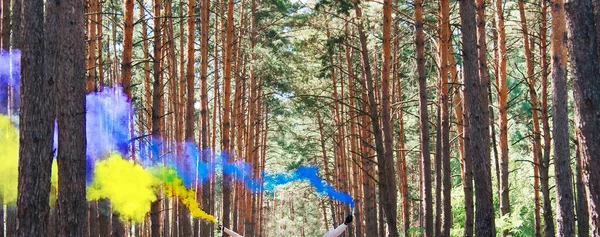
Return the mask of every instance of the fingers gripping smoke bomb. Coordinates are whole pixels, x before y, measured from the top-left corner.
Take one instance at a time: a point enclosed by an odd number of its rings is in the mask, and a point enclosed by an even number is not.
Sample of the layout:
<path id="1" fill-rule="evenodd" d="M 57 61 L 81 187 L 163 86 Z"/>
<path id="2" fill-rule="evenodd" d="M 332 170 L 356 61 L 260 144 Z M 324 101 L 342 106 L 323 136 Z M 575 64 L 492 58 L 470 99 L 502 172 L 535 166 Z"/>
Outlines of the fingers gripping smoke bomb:
<path id="1" fill-rule="evenodd" d="M 346 218 L 343 224 L 339 226 L 333 230 L 330 231 L 325 234 L 324 237 L 335 237 L 339 236 L 346 230 L 353 220 L 353 216 L 351 212 Z"/>
<path id="2" fill-rule="evenodd" d="M 217 229 L 222 231 L 228 234 L 229 236 L 234 237 L 243 237 L 243 236 L 229 229 L 224 227 L 223 225 L 218 224 L 217 223 L 215 227 L 217 228 Z"/>

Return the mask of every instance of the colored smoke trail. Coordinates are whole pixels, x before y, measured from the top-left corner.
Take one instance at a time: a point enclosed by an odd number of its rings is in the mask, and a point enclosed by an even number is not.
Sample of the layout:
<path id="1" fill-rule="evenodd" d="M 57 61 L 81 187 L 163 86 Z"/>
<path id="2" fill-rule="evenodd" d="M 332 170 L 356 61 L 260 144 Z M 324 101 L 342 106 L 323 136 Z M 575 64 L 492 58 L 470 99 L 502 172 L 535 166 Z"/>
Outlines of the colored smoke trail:
<path id="1" fill-rule="evenodd" d="M 278 186 L 297 181 L 307 181 L 314 187 L 317 192 L 321 194 L 326 195 L 331 198 L 347 204 L 354 208 L 354 202 L 352 198 L 349 194 L 339 191 L 324 182 L 318 175 L 318 168 L 314 166 L 301 166 L 293 172 L 288 174 L 282 173 L 275 174 L 269 175 L 264 176 L 264 190 L 268 190 L 272 191 Z"/>
<path id="2" fill-rule="evenodd" d="M 124 160 L 119 154 L 113 153 L 109 158 L 97 162 L 94 171 L 94 178 L 87 190 L 87 196 L 89 200 L 109 199 L 115 211 L 120 215 L 121 219 L 137 222 L 143 221 L 147 213 L 150 211 L 151 203 L 157 200 L 156 189 L 160 184 L 160 180 L 153 176 L 152 173 L 145 169 L 141 166 L 130 161 Z"/>
<path id="3" fill-rule="evenodd" d="M 191 214 L 195 217 L 204 219 L 211 222 L 216 223 L 216 220 L 214 216 L 207 213 L 199 208 L 199 203 L 195 200 L 196 194 L 193 189 L 187 189 L 183 184 L 182 180 L 177 176 L 176 172 L 173 168 L 167 167 L 154 167 L 153 170 L 154 176 L 162 180 L 165 192 L 165 196 L 172 197 L 176 196 L 187 207 Z"/>
<path id="4" fill-rule="evenodd" d="M 8 117 L 0 114 L 0 181 L 0 193 L 3 197 L 3 201 L 0 205 L 11 205 L 15 204 L 17 196 L 18 180 L 18 160 L 19 140 L 17 128 L 13 125 Z"/>
<path id="5" fill-rule="evenodd" d="M 16 114 L 19 112 L 15 108 L 19 108 L 20 92 L 20 62 L 21 54 L 18 49 L 12 49 L 11 51 L 7 51 L 0 49 L 0 113 L 7 114 L 8 110 L 7 106 L 9 101 L 9 90 L 11 94 L 12 101 L 11 105 L 12 109 L 11 114 Z"/>
<path id="6" fill-rule="evenodd" d="M 178 196 L 186 205 L 194 216 L 214 222 L 214 217 L 202 211 L 195 199 L 194 187 L 196 181 L 201 184 L 214 177 L 218 170 L 227 175 L 231 175 L 235 181 L 242 183 L 252 192 L 272 191 L 278 186 L 297 181 L 307 181 L 318 193 L 347 204 L 354 206 L 351 196 L 336 190 L 321 179 L 318 175 L 318 168 L 310 166 L 303 166 L 292 172 L 269 174 L 262 173 L 253 175 L 252 165 L 240 159 L 229 159 L 231 154 L 215 153 L 209 150 L 202 151 L 192 142 L 167 142 L 160 139 L 141 139 L 135 142 L 139 145 L 138 164 L 125 160 L 129 147 L 133 144 L 129 129 L 132 122 L 133 106 L 120 87 L 110 88 L 106 87 L 102 92 L 89 93 L 86 97 L 86 117 L 88 198 L 92 200 L 109 199 L 123 220 L 141 221 L 149 210 L 151 202 L 156 200 L 157 189 L 163 185 L 168 196 Z M 4 195 L 4 204 L 14 204 L 17 196 L 18 166 L 18 131 L 7 116 L 0 115 L 0 190 L 0 195 Z M 8 99 L 9 88 L 12 93 L 12 108 L 18 108 L 19 91 L 20 53 L 17 49 L 10 52 L 0 51 L 0 114 L 8 112 L 5 106 Z M 57 184 L 57 166 L 53 164 L 52 190 L 55 200 Z M 182 155 L 177 155 L 166 148 L 182 147 Z M 211 162 L 198 162 L 199 157 L 203 154 L 210 157 Z M 58 141 L 55 137 L 55 148 Z M 166 164 L 161 168 L 158 164 Z"/>

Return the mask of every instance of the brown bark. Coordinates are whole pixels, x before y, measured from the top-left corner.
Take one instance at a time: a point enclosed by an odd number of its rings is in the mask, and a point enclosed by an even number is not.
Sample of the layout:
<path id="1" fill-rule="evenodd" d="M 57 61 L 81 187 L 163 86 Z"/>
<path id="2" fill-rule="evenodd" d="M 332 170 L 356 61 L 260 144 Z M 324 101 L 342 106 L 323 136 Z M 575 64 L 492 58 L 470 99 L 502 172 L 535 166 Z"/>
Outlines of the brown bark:
<path id="1" fill-rule="evenodd" d="M 424 213 L 424 237 L 433 236 L 433 217 L 431 185 L 432 181 L 431 179 L 430 146 L 429 136 L 428 117 L 427 102 L 426 79 L 425 65 L 424 48 L 423 21 L 422 13 L 423 9 L 422 2 L 421 0 L 415 0 L 415 38 L 417 63 L 418 81 L 419 107 L 420 149 L 421 148 L 420 162 L 421 168 L 421 186 L 422 210 Z"/>
<path id="2" fill-rule="evenodd" d="M 478 73 L 478 61 L 476 47 L 476 31 L 474 2 L 471 0 L 460 0 L 459 3 L 462 26 L 461 30 L 463 41 L 463 52 L 465 91 L 465 97 L 467 106 L 469 138 L 469 154 L 473 156 L 474 172 L 478 174 L 474 178 L 476 198 L 475 234 L 478 236 L 495 236 L 494 212 L 492 199 L 490 158 L 489 141 L 488 100 L 486 94 L 487 84 L 480 80 Z"/>
<path id="3" fill-rule="evenodd" d="M 539 237 L 540 224 L 539 201 L 539 172 L 538 168 L 540 159 L 542 155 L 540 136 L 541 135 L 538 114 L 538 104 L 536 88 L 536 79 L 534 73 L 534 58 L 532 49 L 533 45 L 530 45 L 530 41 L 525 9 L 525 4 L 523 0 L 518 1 L 519 13 L 523 39 L 524 53 L 526 61 L 526 79 L 528 84 L 528 88 L 531 107 L 532 120 L 533 142 L 532 146 L 533 148 L 534 190 L 534 210 L 535 232 Z"/>
<path id="4" fill-rule="evenodd" d="M 452 187 L 451 180 L 450 153 L 449 128 L 448 93 L 448 49 L 450 38 L 449 13 L 449 1 L 445 0 L 440 1 L 440 18 L 439 29 L 440 33 L 439 52 L 439 57 L 440 61 L 439 65 L 440 69 L 440 91 L 441 91 L 439 99 L 441 114 L 440 121 L 441 119 L 441 161 L 442 185 L 441 189 L 442 193 L 442 213 L 441 236 L 450 236 L 450 231 L 452 224 L 451 201 L 451 191 Z"/>
<path id="5" fill-rule="evenodd" d="M 230 124 L 231 84 L 231 71 L 232 73 L 231 64 L 233 63 L 232 58 L 233 37 L 234 31 L 234 0 L 227 0 L 227 29 L 225 51 L 225 55 L 223 64 L 223 108 L 222 129 L 221 149 L 226 155 L 227 162 L 231 159 L 230 154 Z M 224 175 L 223 180 L 223 226 L 229 226 L 230 222 L 231 202 L 231 175 Z"/>
<path id="6" fill-rule="evenodd" d="M 206 151 L 209 149 L 208 136 L 208 86 L 207 82 L 208 72 L 208 40 L 209 36 L 210 2 L 209 0 L 201 0 L 201 58 L 200 72 L 201 86 L 201 109 L 200 113 L 201 125 L 200 131 L 201 141 L 200 147 L 202 148 L 202 162 L 209 162 L 209 155 Z M 212 200 L 212 196 L 210 194 L 210 182 L 205 182 L 202 186 L 202 191 L 204 194 L 202 198 L 202 207 L 207 208 Z M 203 222 L 200 228 L 200 236 L 206 231 L 208 233 L 213 233 L 213 226 Z"/>
<path id="7" fill-rule="evenodd" d="M 539 169 L 539 179 L 543 202 L 542 209 L 543 210 L 544 228 L 543 232 L 545 236 L 554 236 L 554 226 L 551 203 L 549 194 L 548 171 L 550 164 L 551 138 L 549 122 L 549 112 L 547 100 L 548 96 L 547 90 L 548 86 L 547 73 L 548 67 L 546 55 L 547 40 L 546 42 L 547 29 L 546 25 L 547 7 L 545 1 L 541 1 L 542 15 L 541 14 L 540 35 L 541 35 L 540 42 L 540 62 L 542 86 L 542 117 L 544 144 L 543 154 L 542 159 L 538 165 Z M 559 34 L 555 34 L 553 29 L 552 33 L 554 37 L 563 38 Z M 556 69 L 552 69 L 553 73 L 554 75 Z M 564 26 L 562 32 L 564 33 Z"/>
<path id="8" fill-rule="evenodd" d="M 51 166 L 53 153 L 52 148 L 52 133 L 54 113 L 53 93 L 55 78 L 47 69 L 51 69 L 44 60 L 44 1 L 23 1 L 22 9 L 23 19 L 23 40 L 20 44 L 22 52 L 21 81 L 21 104 L 19 120 L 20 128 L 19 143 L 23 144 L 19 148 L 19 173 L 17 209 L 17 236 L 25 237 L 30 236 L 42 236 L 48 231 L 47 222 L 49 214 L 49 198 Z M 44 72 L 49 73 L 45 77 Z"/>
<path id="9" fill-rule="evenodd" d="M 131 77 L 133 45 L 133 12 L 134 0 L 124 0 L 124 26 L 123 49 L 123 56 L 121 66 L 122 73 L 121 84 L 125 93 L 130 100 L 132 98 L 131 91 Z"/>
<path id="10" fill-rule="evenodd" d="M 187 48 L 186 75 L 185 73 L 187 89 L 185 107 L 185 142 L 193 142 L 195 133 L 194 124 L 196 122 L 195 117 L 195 111 L 194 107 L 195 101 L 195 79 L 194 75 L 195 69 L 194 62 L 195 64 L 195 47 L 194 49 L 195 41 L 195 16 L 196 4 L 194 0 L 188 0 L 187 33 Z M 186 236 L 192 236 L 192 230 L 190 224 L 189 212 L 183 203 L 179 203 L 179 218 L 180 234 Z M 201 158 L 199 157 L 190 157 L 190 154 L 185 154 L 189 159 L 194 160 Z M 196 181 L 195 185 L 198 189 L 199 185 Z M 201 194 L 197 191 L 197 195 Z"/>
<path id="11" fill-rule="evenodd" d="M 378 169 L 380 177 L 379 184 L 379 194 L 384 200 L 383 204 L 388 230 L 391 237 L 398 236 L 397 224 L 396 220 L 397 216 L 397 200 L 395 170 L 393 152 L 393 127 L 391 123 L 390 104 L 390 82 L 389 78 L 391 70 L 391 44 L 392 0 L 384 0 L 383 11 L 383 27 L 382 58 L 381 78 L 382 96 L 381 100 L 382 111 L 381 118 L 383 121 L 383 150 L 384 154 L 378 158 Z"/>
<path id="12" fill-rule="evenodd" d="M 84 7 L 82 1 L 48 1 L 46 7 L 46 26 L 48 30 L 45 35 L 47 42 L 46 49 L 48 53 L 45 58 L 46 66 L 55 68 L 47 72 L 46 77 L 56 80 L 57 98 L 56 118 L 59 129 L 58 134 L 58 179 L 57 213 L 56 220 L 58 236 L 85 236 L 87 232 L 87 217 L 86 186 L 85 182 L 86 178 L 85 107 L 85 84 Z"/>
<path id="13" fill-rule="evenodd" d="M 361 171 L 358 163 L 360 151 L 359 150 L 359 142 L 360 136 L 358 132 L 358 119 L 356 115 L 357 102 L 355 97 L 357 91 L 355 87 L 356 83 L 355 81 L 354 68 L 352 63 L 353 55 L 353 50 L 349 45 L 345 45 L 345 56 L 348 75 L 348 100 L 349 108 L 348 115 L 350 118 L 349 130 L 350 132 L 349 136 L 350 140 L 350 160 L 352 163 L 352 189 L 354 194 L 353 196 L 358 207 L 354 211 L 355 222 L 356 236 L 363 237 L 362 220 L 363 220 L 361 207 L 362 201 L 359 184 Z M 345 34 L 347 38 L 349 34 L 348 29 L 348 23 L 345 26 Z"/>
<path id="14" fill-rule="evenodd" d="M 160 67 L 162 57 L 161 52 L 162 45 L 161 38 L 161 21 L 159 17 L 161 16 L 161 0 L 155 0 L 154 3 L 154 49 L 153 74 L 152 107 L 152 128 L 151 133 L 155 142 L 159 142 L 159 140 L 163 131 L 161 124 L 164 121 L 161 107 L 161 102 L 163 95 L 163 85 Z M 161 218 L 161 209 L 160 211 L 161 201 L 157 201 L 153 202 L 151 208 L 151 236 L 155 237 L 160 236 L 161 230 L 160 222 Z M 153 158 L 158 159 L 158 156 Z"/>
<path id="15" fill-rule="evenodd" d="M 573 96 L 575 104 L 575 121 L 578 134 L 577 139 L 580 145 L 580 156 L 584 163 L 584 170 L 589 212 L 590 232 L 592 236 L 600 236 L 600 129 L 600 121 L 597 117 L 600 113 L 600 73 L 598 65 L 599 54 L 590 49 L 598 48 L 598 40 L 594 23 L 593 9 L 591 0 L 574 1 L 570 0 L 565 2 L 564 8 L 567 16 L 567 29 L 570 37 L 568 47 L 571 66 Z M 571 178 L 571 173 L 568 156 L 560 158 L 556 156 L 555 164 L 557 187 L 557 204 L 563 215 L 562 224 L 559 214 L 559 231 L 564 224 L 561 234 L 566 233 L 574 235 L 573 224 L 573 203 L 571 189 L 565 189 L 571 187 L 571 182 L 567 183 L 567 178 Z M 552 122 L 556 122 L 555 115 Z"/>
<path id="16" fill-rule="evenodd" d="M 375 174 L 372 157 L 372 138 L 369 129 L 369 120 L 367 112 L 368 108 L 367 102 L 368 98 L 366 88 L 363 87 L 361 91 L 361 107 L 362 111 L 366 111 L 360 117 L 361 126 L 360 130 L 361 140 L 361 162 L 363 169 L 363 177 L 362 181 L 363 189 L 365 225 L 365 233 L 377 233 L 377 216 L 374 173 Z M 363 79 L 365 76 L 365 71 L 363 71 Z"/>
<path id="17" fill-rule="evenodd" d="M 499 58 L 498 65 L 499 69 L 498 82 L 498 92 L 499 124 L 499 143 L 500 149 L 499 170 L 500 174 L 499 178 L 500 198 L 500 216 L 510 215 L 509 183 L 508 178 L 508 116 L 508 107 L 507 102 L 508 98 L 507 75 L 507 70 L 506 68 L 507 60 L 506 35 L 504 25 L 503 0 L 495 0 L 496 12 L 496 28 L 498 32 L 498 50 Z M 509 229 L 503 229 L 503 236 L 509 235 Z"/>
<path id="18" fill-rule="evenodd" d="M 88 26 L 87 33 L 88 39 L 89 41 L 86 54 L 86 67 L 87 71 L 86 78 L 86 90 L 89 92 L 97 90 L 96 85 L 97 74 L 96 72 L 97 64 L 96 59 L 97 45 L 98 41 L 97 40 L 98 36 L 97 34 L 98 24 L 97 20 L 99 13 L 99 0 L 90 0 L 88 4 L 87 14 L 90 14 L 86 17 L 88 17 L 87 28 Z"/>

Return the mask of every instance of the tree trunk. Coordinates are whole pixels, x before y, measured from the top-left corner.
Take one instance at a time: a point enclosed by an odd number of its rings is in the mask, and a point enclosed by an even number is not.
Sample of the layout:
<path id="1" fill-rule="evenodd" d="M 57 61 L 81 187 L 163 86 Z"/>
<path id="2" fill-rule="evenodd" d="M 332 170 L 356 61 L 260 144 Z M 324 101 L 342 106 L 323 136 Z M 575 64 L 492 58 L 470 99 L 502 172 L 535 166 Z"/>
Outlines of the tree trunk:
<path id="1" fill-rule="evenodd" d="M 125 93 L 127 94 L 128 98 L 131 98 L 131 77 L 133 45 L 133 12 L 134 0 L 124 0 L 124 26 L 123 49 L 123 56 L 121 66 L 122 71 L 122 75 L 121 84 Z"/>
<path id="2" fill-rule="evenodd" d="M 194 0 L 188 0 L 188 8 L 187 25 L 188 29 L 187 36 L 187 56 L 186 77 L 187 91 L 186 96 L 187 100 L 185 106 L 185 142 L 193 142 L 195 132 L 194 128 L 195 118 L 195 111 L 194 107 L 195 101 L 195 79 L 194 75 L 195 67 L 194 65 L 195 61 L 195 16 L 196 4 Z M 192 230 L 190 224 L 189 212 L 183 203 L 180 202 L 178 206 L 179 210 L 179 216 L 180 234 L 186 236 L 192 236 Z M 187 159 L 194 160 L 201 158 L 199 157 L 191 157 L 191 154 L 185 154 Z M 197 194 L 199 194 L 198 189 L 199 185 L 196 181 L 195 186 L 197 189 Z"/>
<path id="3" fill-rule="evenodd" d="M 366 112 L 360 116 L 361 126 L 361 162 L 363 169 L 363 187 L 365 226 L 365 233 L 377 233 L 377 213 L 376 204 L 375 185 L 374 174 L 375 174 L 372 157 L 372 138 L 369 130 L 368 115 Z M 368 111 L 367 102 L 368 98 L 366 88 L 362 88 L 361 93 L 361 109 L 364 111 Z M 363 79 L 365 76 L 365 71 L 363 71 Z"/>
<path id="4" fill-rule="evenodd" d="M 386 220 L 389 233 L 392 237 L 398 236 L 397 223 L 397 193 L 393 152 L 393 127 L 391 122 L 390 107 L 390 87 L 389 78 L 391 70 L 391 39 L 392 9 L 392 0 L 384 0 L 383 9 L 383 28 L 382 57 L 381 78 L 382 96 L 381 100 L 382 106 L 382 111 L 381 118 L 383 121 L 383 138 L 384 142 L 383 147 L 384 156 L 378 156 L 378 169 L 380 177 L 379 184 L 379 195 L 384 199 L 383 203 Z M 377 111 L 371 111 L 372 116 L 376 112 Z M 378 131 L 376 128 L 374 131 Z"/>
<path id="5" fill-rule="evenodd" d="M 457 133 L 459 134 L 458 141 L 458 145 L 460 160 L 462 184 L 465 198 L 464 202 L 465 210 L 464 231 L 463 236 L 468 237 L 472 237 L 473 235 L 474 218 L 473 201 L 473 184 L 472 161 L 471 157 L 468 154 L 469 149 L 467 149 L 468 129 L 465 125 L 468 120 L 464 112 L 464 108 L 466 108 L 466 104 L 464 98 L 464 92 L 458 81 L 458 76 L 457 67 L 453 52 L 453 45 L 450 39 L 448 48 L 449 52 L 449 56 L 450 72 L 452 79 L 454 93 L 453 97 L 454 111 L 456 119 Z"/>
<path id="6" fill-rule="evenodd" d="M 553 95 L 552 99 L 553 107 L 553 114 L 552 118 L 553 126 L 552 134 L 554 147 L 556 192 L 557 198 L 557 234 L 561 236 L 575 236 L 573 204 L 572 179 L 570 163 L 569 141 L 568 106 L 567 84 L 566 69 L 566 56 L 565 59 L 565 70 L 562 77 L 557 74 L 552 76 L 552 87 Z M 565 24 L 561 14 L 553 15 L 553 31 L 556 29 L 557 33 L 564 29 Z M 572 42 L 570 43 L 585 43 L 587 47 L 590 42 Z M 576 63 L 572 62 L 574 69 L 577 70 Z M 596 78 L 599 68 L 595 67 Z M 591 7 L 591 1 L 589 1 L 589 7 Z M 572 59 L 578 56 L 572 55 Z M 578 10 L 576 14 L 581 14 Z M 553 47 L 555 42 L 553 37 Z M 591 60 L 591 58 L 586 58 L 586 60 Z M 554 17 L 557 17 L 556 22 Z M 562 60 L 555 60 L 559 62 Z M 591 29 L 593 31 L 593 25 Z"/>
<path id="7" fill-rule="evenodd" d="M 548 62 L 546 52 L 547 43 L 546 42 L 547 33 L 546 20 L 547 11 L 546 1 L 541 1 L 542 14 L 540 26 L 540 62 L 542 86 L 542 126 L 544 133 L 544 147 L 542 159 L 540 161 L 537 165 L 539 170 L 539 177 L 542 196 L 544 202 L 542 208 L 544 215 L 544 236 L 554 236 L 554 223 L 552 220 L 552 209 L 550 201 L 550 194 L 548 184 L 548 169 L 550 166 L 550 122 L 548 114 Z M 538 231 L 539 234 L 542 231 Z"/>
<path id="8" fill-rule="evenodd" d="M 590 235 L 595 236 L 600 235 L 600 135 L 600 121 L 598 117 L 600 113 L 600 73 L 598 65 L 599 54 L 590 49 L 597 48 L 598 42 L 594 22 L 594 16 L 592 10 L 592 0 L 575 1 L 569 0 L 564 6 L 567 17 L 567 29 L 570 37 L 568 47 L 571 66 L 573 94 L 575 105 L 575 121 L 578 132 L 578 140 L 580 144 L 580 155 L 584 163 L 584 168 L 590 222 Z M 573 203 L 571 189 L 565 189 L 571 187 L 571 182 L 567 183 L 567 178 L 571 178 L 568 156 L 555 161 L 556 169 L 557 191 L 559 208 L 564 215 L 562 221 L 563 229 L 561 233 L 567 233 L 574 234 L 573 226 Z M 562 228 L 559 215 L 559 230 Z M 564 185 L 561 193 L 560 184 Z M 553 117 L 554 123 L 557 119 Z"/>
<path id="9" fill-rule="evenodd" d="M 500 166 L 499 172 L 500 202 L 500 215 L 505 216 L 510 215 L 510 208 L 508 172 L 508 117 L 508 107 L 507 102 L 508 98 L 507 75 L 507 71 L 506 66 L 508 58 L 506 44 L 506 35 L 504 27 L 503 0 L 495 0 L 496 10 L 496 28 L 498 32 L 499 60 L 498 65 L 499 69 L 498 82 L 498 92 L 499 126 Z M 509 235 L 509 229 L 503 229 L 503 236 Z"/>
<path id="10" fill-rule="evenodd" d="M 433 235 L 433 213 L 432 206 L 431 179 L 430 146 L 428 121 L 427 98 L 425 62 L 424 51 L 423 21 L 422 14 L 423 8 L 421 0 L 415 0 L 415 38 L 417 63 L 418 81 L 419 107 L 420 146 L 421 150 L 420 164 L 421 166 L 421 187 L 422 209 L 424 213 L 424 236 L 428 237 Z"/>
<path id="11" fill-rule="evenodd" d="M 539 125 L 538 110 L 537 93 L 535 89 L 536 87 L 536 81 L 534 73 L 534 61 L 532 49 L 533 45 L 530 45 L 530 41 L 525 9 L 523 0 L 519 0 L 518 4 L 523 37 L 524 53 L 526 61 L 526 77 L 528 85 L 531 108 L 532 120 L 533 142 L 533 150 L 534 188 L 534 212 L 535 230 L 536 236 L 539 236 L 540 225 L 539 202 L 539 173 L 538 168 L 540 163 L 539 162 L 542 155 L 540 137 L 541 134 Z"/>
<path id="12" fill-rule="evenodd" d="M 230 127 L 231 81 L 231 65 L 233 61 L 232 58 L 233 38 L 234 30 L 234 0 L 227 0 L 227 29 L 224 64 L 223 69 L 223 108 L 222 106 L 223 113 L 221 149 L 226 156 L 226 161 L 230 161 L 231 157 L 230 156 Z M 231 202 L 231 181 L 232 177 L 229 175 L 224 175 L 223 180 L 223 226 L 229 226 L 230 222 Z"/>
<path id="13" fill-rule="evenodd" d="M 86 175 L 85 110 L 85 83 L 84 8 L 82 1 L 48 1 L 46 8 L 46 27 L 51 30 L 46 31 L 46 49 L 48 53 L 45 58 L 45 65 L 54 69 L 47 71 L 46 77 L 56 80 L 57 103 L 56 113 L 58 128 L 58 182 L 57 213 L 56 220 L 58 236 L 86 236 L 87 230 Z"/>
<path id="14" fill-rule="evenodd" d="M 441 113 L 440 121 L 441 119 L 441 155 L 442 193 L 442 213 L 441 236 L 450 236 L 450 231 L 452 224 L 451 201 L 451 192 L 452 186 L 451 177 L 450 156 L 449 125 L 448 96 L 448 47 L 450 39 L 449 12 L 449 1 L 444 0 L 439 2 L 440 6 L 440 21 L 439 25 L 440 39 L 439 45 L 440 69 L 440 92 L 441 90 L 439 101 Z"/>
<path id="15" fill-rule="evenodd" d="M 153 74 L 152 107 L 152 136 L 155 142 L 159 143 L 163 131 L 161 129 L 161 124 L 164 119 L 161 109 L 161 101 L 163 97 L 163 85 L 160 68 L 161 60 L 161 50 L 162 46 L 161 37 L 161 21 L 159 17 L 161 16 L 161 0 L 154 0 L 154 49 Z M 161 230 L 160 222 L 162 209 L 160 210 L 161 205 L 160 196 L 158 200 L 152 203 L 151 210 L 151 236 L 154 237 L 160 236 Z M 152 157 L 158 162 L 159 157 Z M 163 144 L 158 144 L 159 148 Z"/>
<path id="16" fill-rule="evenodd" d="M 22 53 L 21 82 L 21 104 L 19 120 L 20 127 L 19 142 L 19 167 L 17 211 L 17 236 L 42 236 L 48 231 L 47 222 L 49 214 L 49 197 L 51 166 L 53 154 L 52 135 L 54 112 L 53 94 L 55 78 L 50 72 L 43 69 L 48 65 L 44 62 L 44 1 L 23 1 L 22 13 L 24 17 L 23 25 L 23 40 L 21 46 Z"/>
<path id="17" fill-rule="evenodd" d="M 23 33 L 22 16 L 24 12 L 23 9 L 23 0 L 15 0 L 13 1 L 12 10 L 12 17 L 11 21 L 12 31 L 12 40 L 11 45 L 13 48 L 17 48 L 21 49 L 24 43 L 23 40 Z"/>
<path id="18" fill-rule="evenodd" d="M 589 219 L 588 202 L 585 188 L 583 169 L 583 160 L 581 159 L 579 143 L 577 141 L 576 146 L 575 154 L 576 158 L 576 181 L 577 203 L 576 207 L 577 221 L 577 230 L 578 236 L 585 237 L 589 236 Z M 575 136 L 577 139 L 578 132 L 575 128 Z"/>
<path id="19" fill-rule="evenodd" d="M 208 151 L 209 147 L 208 138 L 208 121 L 209 123 L 208 114 L 208 86 L 207 82 L 208 72 L 207 73 L 208 65 L 208 40 L 209 36 L 210 2 L 209 0 L 202 0 L 201 5 L 201 63 L 200 67 L 201 85 L 201 109 L 200 113 L 201 125 L 200 137 L 201 135 L 202 161 L 205 162 L 209 162 L 209 155 Z M 205 182 L 202 186 L 203 197 L 202 198 L 202 207 L 207 208 L 212 200 L 210 193 L 210 182 Z M 200 237 L 204 233 L 213 233 L 213 226 L 203 221 L 200 227 Z M 214 73 L 217 73 L 216 68 Z"/>
<path id="20" fill-rule="evenodd" d="M 470 151 L 469 154 L 473 155 L 474 172 L 478 174 L 475 178 L 476 207 L 475 234 L 478 236 L 495 236 L 495 227 L 491 185 L 491 173 L 489 151 L 489 141 L 488 100 L 486 94 L 486 90 L 487 84 L 480 80 L 478 73 L 478 61 L 476 47 L 476 37 L 475 12 L 473 0 L 459 0 L 461 22 L 462 20 L 463 56 L 464 68 L 463 75 L 465 82 L 465 96 L 467 107 L 469 134 L 470 141 L 469 146 Z"/>

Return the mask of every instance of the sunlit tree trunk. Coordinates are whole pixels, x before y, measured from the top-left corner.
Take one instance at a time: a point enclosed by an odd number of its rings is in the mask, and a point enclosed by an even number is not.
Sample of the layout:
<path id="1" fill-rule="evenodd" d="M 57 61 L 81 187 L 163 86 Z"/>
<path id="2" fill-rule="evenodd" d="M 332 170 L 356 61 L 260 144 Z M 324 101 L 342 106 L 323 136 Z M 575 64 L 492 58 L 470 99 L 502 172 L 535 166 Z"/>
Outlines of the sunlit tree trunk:
<path id="1" fill-rule="evenodd" d="M 499 69 L 498 82 L 498 90 L 499 126 L 500 165 L 499 173 L 500 201 L 500 212 L 501 216 L 510 215 L 509 189 L 508 172 L 508 116 L 508 107 L 507 103 L 508 97 L 507 76 L 506 67 L 508 57 L 506 45 L 506 36 L 504 24 L 503 0 L 495 0 L 496 12 L 496 28 L 498 32 L 499 59 L 498 64 Z M 509 229 L 503 229 L 503 236 L 509 235 Z"/>
<path id="2" fill-rule="evenodd" d="M 478 236 L 495 236 L 495 228 L 493 202 L 492 203 L 491 175 L 489 142 L 488 99 L 486 95 L 487 84 L 480 80 L 478 73 L 478 62 L 476 44 L 475 6 L 473 0 L 460 0 L 459 3 L 462 26 L 461 30 L 463 42 L 463 63 L 464 67 L 463 74 L 465 86 L 465 98 L 467 106 L 469 138 L 469 152 L 473 157 L 474 172 L 478 174 L 474 178 L 476 199 L 475 234 Z"/>
<path id="3" fill-rule="evenodd" d="M 443 0 L 439 2 L 440 9 L 439 10 L 440 19 L 439 24 L 439 29 L 440 35 L 438 52 L 440 61 L 439 65 L 440 69 L 439 75 L 440 93 L 439 103 L 441 112 L 441 129 L 441 163 L 442 185 L 441 189 L 442 193 L 442 213 L 441 236 L 450 236 L 450 229 L 452 225 L 451 200 L 451 178 L 450 155 L 449 129 L 448 92 L 448 64 L 449 50 L 448 50 L 450 38 L 449 13 L 449 1 Z"/>
<path id="4" fill-rule="evenodd" d="M 600 113 L 600 70 L 598 64 L 600 55 L 594 51 L 598 46 L 598 38 L 594 23 L 598 24 L 594 19 L 592 1 L 588 0 L 575 1 L 567 0 L 564 6 L 567 18 L 567 29 L 570 37 L 568 47 L 571 66 L 573 96 L 575 104 L 575 125 L 578 130 L 577 139 L 580 145 L 580 155 L 583 162 L 588 202 L 590 229 L 591 236 L 600 236 L 600 135 L 600 121 L 597 117 Z M 566 180 L 571 178 L 571 173 L 568 156 L 555 158 L 555 170 L 557 186 L 557 207 L 560 211 L 557 218 L 559 233 L 563 235 L 574 235 L 573 204 L 571 183 Z M 555 156 L 557 148 L 557 132 L 553 133 L 555 140 Z M 562 136 L 566 136 L 569 126 L 565 125 Z M 555 132 L 556 130 L 556 109 L 553 118 Z M 553 103 L 556 104 L 555 100 L 556 94 L 553 98 Z M 556 91 L 555 85 L 552 92 Z M 565 122 L 569 121 L 565 117 Z"/>
<path id="5" fill-rule="evenodd" d="M 540 134 L 541 134 L 540 130 L 538 114 L 538 107 L 536 87 L 536 78 L 534 74 L 534 61 L 532 47 L 533 47 L 530 43 L 529 33 L 528 29 L 525 9 L 523 0 L 518 1 L 519 13 L 523 39 L 524 52 L 526 63 L 526 74 L 531 107 L 533 139 L 533 150 L 534 186 L 534 210 L 535 230 L 537 235 L 539 236 L 540 223 L 539 206 L 539 176 L 538 167 L 540 159 L 542 155 L 541 149 Z"/>

